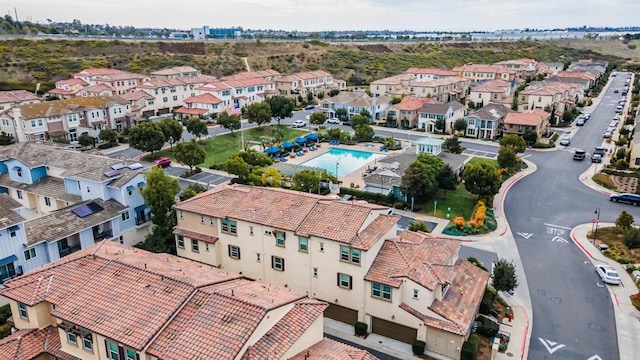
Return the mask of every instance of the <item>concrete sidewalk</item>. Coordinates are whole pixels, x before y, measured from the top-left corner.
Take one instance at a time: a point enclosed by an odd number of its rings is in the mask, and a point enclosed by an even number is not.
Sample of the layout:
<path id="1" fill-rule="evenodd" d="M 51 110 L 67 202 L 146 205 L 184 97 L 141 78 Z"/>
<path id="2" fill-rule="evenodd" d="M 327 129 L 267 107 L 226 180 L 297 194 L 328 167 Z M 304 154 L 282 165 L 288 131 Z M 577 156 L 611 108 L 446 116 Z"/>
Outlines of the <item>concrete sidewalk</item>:
<path id="1" fill-rule="evenodd" d="M 524 306 L 522 305 L 515 299 L 502 294 L 507 303 L 513 312 L 513 318 L 510 322 L 508 318 L 502 319 L 499 330 L 510 334 L 510 338 L 507 349 L 504 353 L 498 353 L 496 359 L 501 360 L 514 359 L 518 359 L 522 360 L 527 358 L 528 354 L 528 343 L 530 336 L 529 332 L 530 328 L 530 321 L 529 316 Z"/>

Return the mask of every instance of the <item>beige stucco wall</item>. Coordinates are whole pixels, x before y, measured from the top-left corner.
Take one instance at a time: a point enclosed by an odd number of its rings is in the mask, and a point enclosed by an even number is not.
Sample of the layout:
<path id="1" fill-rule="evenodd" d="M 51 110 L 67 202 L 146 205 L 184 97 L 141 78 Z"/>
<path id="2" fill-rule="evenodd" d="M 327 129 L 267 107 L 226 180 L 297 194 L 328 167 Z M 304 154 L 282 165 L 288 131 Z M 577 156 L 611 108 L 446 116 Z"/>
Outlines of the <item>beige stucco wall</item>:
<path id="1" fill-rule="evenodd" d="M 288 304 L 272 310 L 267 313 L 246 342 L 242 348 L 238 353 L 238 356 L 234 359 L 240 360 L 243 356 L 249 346 L 255 344 L 259 340 L 279 321 L 294 307 L 294 304 Z"/>
<path id="2" fill-rule="evenodd" d="M 283 354 L 282 359 L 288 359 L 312 346 L 323 339 L 323 318 L 324 317 L 320 316 L 310 325 L 302 336 Z"/>
<path id="3" fill-rule="evenodd" d="M 92 351 L 87 350 L 83 348 L 81 336 L 77 336 L 77 345 L 71 344 L 67 340 L 66 332 L 62 328 L 58 328 L 58 331 L 60 338 L 61 347 L 62 351 L 84 360 L 97 360 L 102 358 L 106 358 L 106 352 L 104 348 L 104 341 L 98 341 L 98 335 L 92 333 L 93 343 L 93 347 Z M 99 344 L 102 343 L 102 346 Z"/>
<path id="4" fill-rule="evenodd" d="M 52 324 L 50 313 L 50 304 L 46 302 L 39 303 L 31 307 L 27 306 L 28 319 L 21 318 L 19 314 L 17 302 L 13 300 L 9 301 L 16 329 L 42 329 Z"/>
<path id="5" fill-rule="evenodd" d="M 426 341 L 426 349 L 455 359 L 460 359 L 460 351 L 464 341 L 464 337 L 437 329 L 431 327 L 427 328 Z"/>

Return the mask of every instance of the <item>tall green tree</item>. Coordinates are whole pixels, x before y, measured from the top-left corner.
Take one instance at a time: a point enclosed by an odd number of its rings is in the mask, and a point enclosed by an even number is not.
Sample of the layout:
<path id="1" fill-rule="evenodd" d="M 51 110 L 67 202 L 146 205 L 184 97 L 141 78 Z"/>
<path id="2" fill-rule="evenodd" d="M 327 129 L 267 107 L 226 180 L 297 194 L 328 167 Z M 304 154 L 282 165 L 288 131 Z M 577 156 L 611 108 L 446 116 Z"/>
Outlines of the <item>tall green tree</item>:
<path id="1" fill-rule="evenodd" d="M 516 154 L 512 148 L 504 147 L 500 147 L 497 159 L 498 163 L 501 168 L 505 168 L 509 169 L 515 166 L 517 162 L 517 158 Z"/>
<path id="2" fill-rule="evenodd" d="M 500 142 L 500 147 L 510 148 L 516 153 L 523 153 L 526 149 L 526 143 L 524 139 L 517 135 L 510 134 L 504 135 Z"/>
<path id="3" fill-rule="evenodd" d="M 498 291 L 503 291 L 513 295 L 514 291 L 518 286 L 518 282 L 515 265 L 513 263 L 501 258 L 497 262 L 495 266 L 491 275 L 493 282 L 493 287 Z"/>
<path id="4" fill-rule="evenodd" d="M 177 161 L 184 165 L 189 166 L 191 174 L 193 171 L 193 167 L 204 162 L 206 156 L 206 152 L 203 146 L 202 146 L 194 140 L 196 139 L 192 139 L 188 142 L 184 142 L 176 144 L 175 154 L 174 154 Z"/>
<path id="5" fill-rule="evenodd" d="M 208 132 L 208 131 L 206 123 L 200 119 L 195 117 L 191 117 L 187 122 L 186 127 L 187 131 L 195 136 L 200 140 L 201 136 L 209 133 Z"/>
<path id="6" fill-rule="evenodd" d="M 320 183 L 322 178 L 320 173 L 316 171 L 307 169 L 297 172 L 294 176 L 292 180 L 292 189 L 304 192 L 317 193 L 319 192 Z"/>
<path id="7" fill-rule="evenodd" d="M 464 118 L 460 118 L 455 121 L 453 126 L 455 131 L 462 132 L 466 131 L 467 125 L 467 123 L 465 119 Z"/>
<path id="8" fill-rule="evenodd" d="M 362 124 L 356 128 L 354 133 L 355 137 L 362 141 L 370 141 L 374 138 L 375 133 L 374 129 L 368 124 Z"/>
<path id="9" fill-rule="evenodd" d="M 246 107 L 245 115 L 250 123 L 256 123 L 260 128 L 262 124 L 271 122 L 272 117 L 272 113 L 271 108 L 268 102 L 261 102 L 259 103 L 253 103 Z"/>
<path id="10" fill-rule="evenodd" d="M 164 118 L 158 123 L 165 137 L 165 141 L 170 144 L 171 151 L 173 151 L 173 144 L 177 142 L 182 138 L 183 128 L 182 124 L 178 121 L 171 118 Z"/>
<path id="11" fill-rule="evenodd" d="M 99 134 L 99 138 L 103 141 L 107 142 L 109 144 L 115 143 L 118 135 L 116 131 L 112 129 L 102 129 Z"/>
<path id="12" fill-rule="evenodd" d="M 323 125 L 327 119 L 326 115 L 322 112 L 315 112 L 310 115 L 309 120 L 311 124 L 319 126 Z"/>
<path id="13" fill-rule="evenodd" d="M 180 195 L 179 194 L 180 201 L 184 201 L 193 197 L 207 190 L 202 185 L 198 183 L 195 183 L 190 185 L 182 191 Z"/>
<path id="14" fill-rule="evenodd" d="M 446 124 L 446 120 L 443 118 L 437 118 L 435 122 L 435 126 L 434 126 L 436 130 L 442 132 L 440 133 L 445 133 Z"/>
<path id="15" fill-rule="evenodd" d="M 621 229 L 626 230 L 630 229 L 633 224 L 634 220 L 634 217 L 629 213 L 623 210 L 615 221 L 615 224 L 617 228 Z"/>
<path id="16" fill-rule="evenodd" d="M 248 164 L 238 155 L 233 155 L 228 158 L 224 164 L 224 168 L 228 173 L 236 175 L 242 183 L 247 183 L 251 170 Z"/>
<path id="17" fill-rule="evenodd" d="M 360 114 L 356 114 L 351 117 L 351 126 L 355 131 L 360 126 L 364 124 L 369 124 L 369 118 Z"/>
<path id="18" fill-rule="evenodd" d="M 149 207 L 152 217 L 152 222 L 154 226 L 152 233 L 147 237 L 144 248 L 155 252 L 166 252 L 175 254 L 175 242 L 172 230 L 176 223 L 176 217 L 172 207 L 175 203 L 175 197 L 180 190 L 178 180 L 167 175 L 161 167 L 154 167 L 145 174 L 146 182 L 146 186 L 140 189 L 145 202 Z"/>
<path id="19" fill-rule="evenodd" d="M 527 129 L 523 135 L 522 137 L 528 145 L 532 145 L 536 143 L 538 139 L 538 134 L 535 130 L 531 129 Z"/>
<path id="20" fill-rule="evenodd" d="M 226 112 L 223 112 L 218 115 L 217 124 L 221 125 L 224 128 L 228 129 L 233 135 L 233 131 L 241 128 L 241 120 L 239 115 L 230 115 Z"/>
<path id="21" fill-rule="evenodd" d="M 401 179 L 403 190 L 408 199 L 414 197 L 416 201 L 424 201 L 429 196 L 433 194 L 437 191 L 438 185 L 437 175 L 439 170 L 419 161 L 415 161 L 406 169 Z"/>
<path id="22" fill-rule="evenodd" d="M 275 117 L 276 120 L 279 126 L 280 125 L 281 120 L 287 118 L 291 118 L 293 115 L 293 111 L 295 107 L 295 103 L 292 99 L 281 96 L 274 96 L 267 99 L 269 105 L 271 110 L 271 116 Z M 312 93 L 311 95 L 312 99 L 313 97 Z"/>
<path id="23" fill-rule="evenodd" d="M 421 231 L 426 233 L 430 232 L 426 223 L 422 220 L 411 220 L 408 225 L 408 230 L 418 232 L 416 231 Z"/>
<path id="24" fill-rule="evenodd" d="M 95 138 L 94 138 L 87 134 L 83 134 L 78 137 L 78 143 L 83 146 L 86 147 L 94 147 L 95 143 Z"/>
<path id="25" fill-rule="evenodd" d="M 501 184 L 501 180 L 497 170 L 492 164 L 485 162 L 474 163 L 467 164 L 463 172 L 462 177 L 464 181 L 466 189 L 471 193 L 480 197 L 490 198 L 497 194 Z"/>
<path id="26" fill-rule="evenodd" d="M 335 116 L 342 121 L 346 121 L 348 118 L 348 112 L 346 108 L 337 108 L 335 112 Z"/>
<path id="27" fill-rule="evenodd" d="M 144 121 L 129 129 L 128 136 L 129 145 L 134 148 L 144 152 L 151 152 L 151 156 L 153 157 L 154 152 L 161 149 L 165 142 L 165 138 L 160 126 L 156 123 L 149 121 Z"/>
<path id="28" fill-rule="evenodd" d="M 444 196 L 446 200 L 447 190 L 456 190 L 458 183 L 458 177 L 453 169 L 449 164 L 445 164 L 440 170 L 438 177 L 438 187 L 444 190 Z"/>
<path id="29" fill-rule="evenodd" d="M 264 186 L 271 187 L 280 187 L 281 185 L 282 180 L 282 176 L 278 171 L 278 170 L 272 167 L 270 167 L 262 173 L 262 182 Z"/>
<path id="30" fill-rule="evenodd" d="M 443 150 L 447 151 L 451 153 L 458 154 L 463 153 L 464 149 L 461 145 L 461 143 L 457 135 L 455 135 L 451 137 L 446 139 L 445 140 L 442 146 Z"/>
<path id="31" fill-rule="evenodd" d="M 0 132 L 0 146 L 10 145 L 14 143 L 15 141 L 15 139 L 11 136 L 8 135 L 4 132 Z"/>

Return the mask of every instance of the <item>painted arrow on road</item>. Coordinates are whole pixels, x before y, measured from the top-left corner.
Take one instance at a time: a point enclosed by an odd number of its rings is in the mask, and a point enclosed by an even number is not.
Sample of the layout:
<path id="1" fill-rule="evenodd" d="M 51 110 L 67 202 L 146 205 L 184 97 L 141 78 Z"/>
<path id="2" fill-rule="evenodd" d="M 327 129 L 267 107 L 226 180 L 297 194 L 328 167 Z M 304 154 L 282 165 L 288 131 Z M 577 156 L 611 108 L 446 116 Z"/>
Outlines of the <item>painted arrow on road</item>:
<path id="1" fill-rule="evenodd" d="M 596 354 L 586 360 L 603 360 L 600 356 Z"/>
<path id="2" fill-rule="evenodd" d="M 565 346 L 564 344 L 560 344 L 552 341 L 539 338 L 540 341 L 544 346 L 550 354 L 552 354 Z"/>
<path id="3" fill-rule="evenodd" d="M 518 232 L 517 234 L 525 238 L 525 239 L 529 239 L 529 238 L 534 235 L 531 233 L 524 233 Z"/>
<path id="4" fill-rule="evenodd" d="M 555 242 L 566 243 L 570 243 L 567 240 L 561 237 L 557 236 L 556 236 L 550 241 Z"/>

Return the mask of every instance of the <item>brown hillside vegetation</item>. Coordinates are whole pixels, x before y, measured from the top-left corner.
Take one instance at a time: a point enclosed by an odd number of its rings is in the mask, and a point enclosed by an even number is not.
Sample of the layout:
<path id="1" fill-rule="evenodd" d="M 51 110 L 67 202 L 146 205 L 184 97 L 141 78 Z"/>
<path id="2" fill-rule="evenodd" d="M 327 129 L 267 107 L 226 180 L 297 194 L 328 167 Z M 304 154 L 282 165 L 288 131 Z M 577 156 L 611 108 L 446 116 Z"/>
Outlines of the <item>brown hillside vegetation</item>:
<path id="1" fill-rule="evenodd" d="M 607 56 L 614 56 L 623 59 L 628 64 L 640 64 L 640 48 L 637 46 L 640 45 L 640 40 L 633 40 L 626 44 L 621 40 L 598 40 L 576 39 L 563 39 L 561 40 L 555 40 L 551 41 L 552 44 L 563 47 L 581 50 L 592 50 Z"/>
<path id="2" fill-rule="evenodd" d="M 111 67 L 139 73 L 146 73 L 170 66 L 191 65 L 206 74 L 217 76 L 229 75 L 244 70 L 243 57 L 247 57 L 252 70 L 273 69 L 286 74 L 301 71 L 323 69 L 346 81 L 351 85 L 361 85 L 377 79 L 399 73 L 410 67 L 443 67 L 450 68 L 467 63 L 491 63 L 503 60 L 527 57 L 543 61 L 560 61 L 565 62 L 581 58 L 605 59 L 621 63 L 625 61 L 611 54 L 603 55 L 586 48 L 575 49 L 548 42 L 532 41 L 476 43 L 353 43 L 330 44 L 319 41 L 298 42 L 234 41 L 201 42 L 191 41 L 179 42 L 100 40 L 65 40 L 43 39 L 37 40 L 18 39 L 0 41 L 0 89 L 21 88 L 33 89 L 39 81 L 44 91 L 52 87 L 55 81 L 69 77 L 74 73 L 84 68 L 99 67 Z"/>

